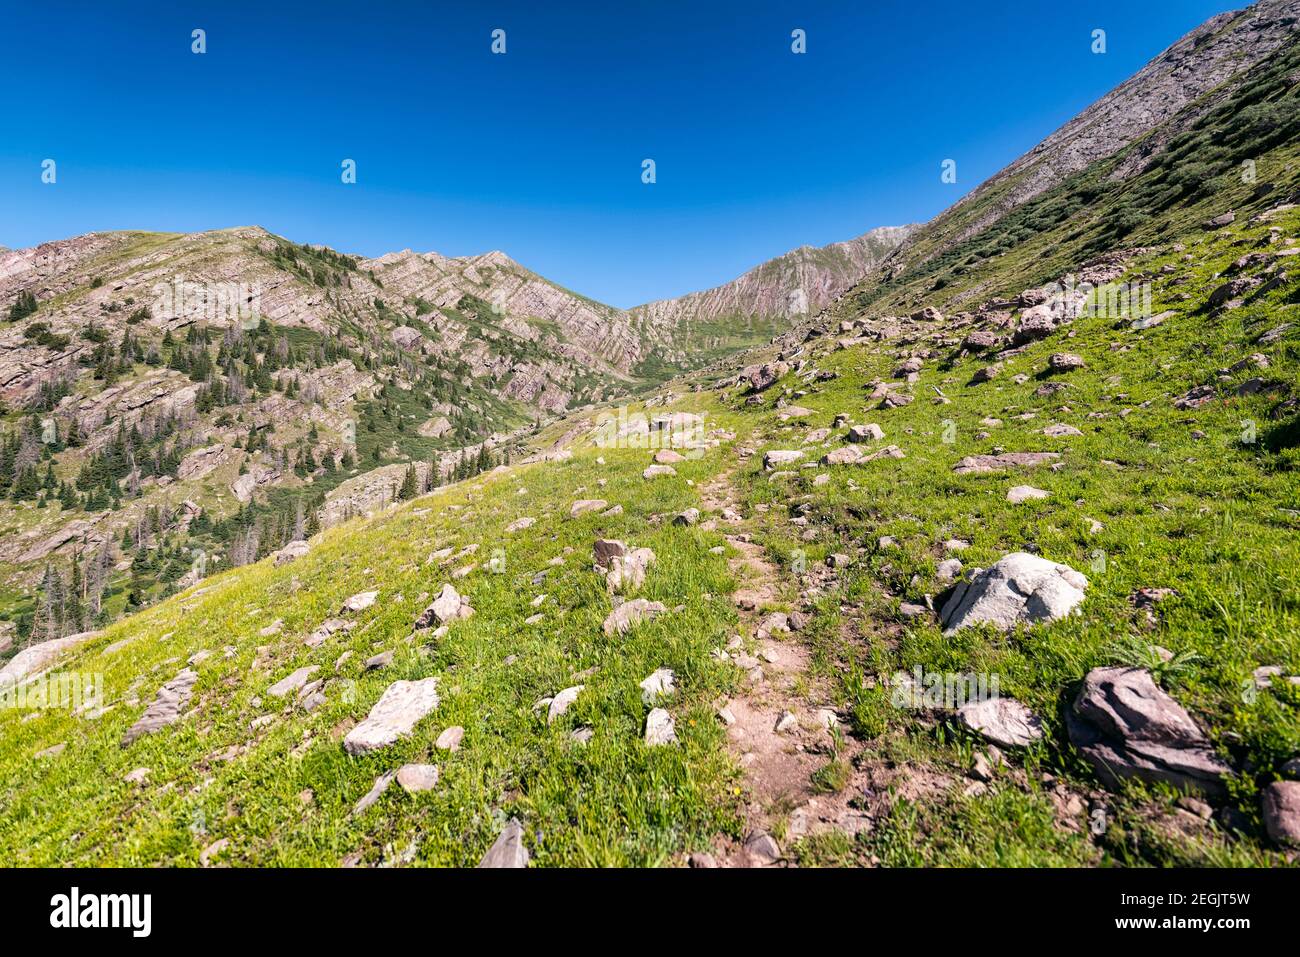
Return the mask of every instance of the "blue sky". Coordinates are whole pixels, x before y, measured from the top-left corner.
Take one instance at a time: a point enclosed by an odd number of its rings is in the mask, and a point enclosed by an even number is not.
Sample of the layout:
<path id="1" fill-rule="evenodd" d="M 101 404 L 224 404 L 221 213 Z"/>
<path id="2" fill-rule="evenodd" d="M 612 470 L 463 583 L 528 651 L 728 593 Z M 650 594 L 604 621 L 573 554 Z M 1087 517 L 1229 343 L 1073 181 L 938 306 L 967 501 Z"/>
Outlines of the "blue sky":
<path id="1" fill-rule="evenodd" d="M 370 255 L 407 247 L 460 256 L 498 248 L 558 283 L 621 307 L 718 284 L 791 247 L 844 240 L 876 226 L 926 220 L 1022 153 L 1202 21 L 1235 5 L 1223 0 L 1064 3 L 933 0 L 613 2 L 424 3 L 88 3 L 20 4 L 6 0 L 0 43 L 0 80 L 8 92 L 0 154 L 0 244 L 15 248 L 95 230 L 131 228 L 188 231 L 257 223 L 292 239 Z M 957 160 L 958 184 L 942 184 L 939 169 L 946 158 Z M 191 53 L 192 29 L 207 30 L 207 54 Z M 56 160 L 58 183 L 41 184 L 41 161 Z M 357 184 L 341 184 L 340 163 L 356 160 Z M 506 30 L 506 55 L 491 54 L 491 31 Z M 806 30 L 807 54 L 791 53 L 793 29 Z M 1105 55 L 1090 52 L 1096 28 L 1108 33 Z M 656 184 L 640 181 L 645 158 L 656 161 Z"/>

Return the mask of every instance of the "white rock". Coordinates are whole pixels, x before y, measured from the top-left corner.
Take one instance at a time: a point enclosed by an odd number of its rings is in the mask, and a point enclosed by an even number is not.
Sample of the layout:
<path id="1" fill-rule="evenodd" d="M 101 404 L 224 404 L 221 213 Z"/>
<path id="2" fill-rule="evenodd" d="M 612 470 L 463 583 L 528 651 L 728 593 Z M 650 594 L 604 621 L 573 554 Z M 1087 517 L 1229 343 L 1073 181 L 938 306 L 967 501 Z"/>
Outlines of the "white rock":
<path id="1" fill-rule="evenodd" d="M 645 743 L 650 746 L 659 746 L 676 742 L 675 727 L 671 715 L 665 710 L 661 708 L 653 708 L 647 717 L 645 732 Z"/>
<path id="2" fill-rule="evenodd" d="M 643 704 L 654 705 L 662 698 L 670 696 L 675 692 L 675 673 L 670 668 L 659 668 L 640 683 Z"/>
<path id="3" fill-rule="evenodd" d="M 1029 553 L 1010 553 L 986 570 L 977 570 L 969 582 L 959 584 L 942 610 L 941 619 L 947 635 L 962 628 L 989 622 L 1006 632 L 1020 623 L 1029 624 L 1054 621 L 1066 616 L 1083 601 L 1088 582 L 1084 576 L 1068 566 L 1052 562 Z"/>
<path id="4" fill-rule="evenodd" d="M 432 677 L 414 681 L 398 681 L 389 686 L 364 721 L 352 729 L 344 739 L 344 748 L 349 754 L 360 755 L 390 745 L 411 732 L 417 723 L 438 706 L 437 677 Z"/>
<path id="5" fill-rule="evenodd" d="M 575 701 L 585 686 L 580 684 L 565 689 L 558 693 L 551 701 L 549 705 L 547 720 L 548 724 L 552 723 L 559 717 L 564 714 Z"/>

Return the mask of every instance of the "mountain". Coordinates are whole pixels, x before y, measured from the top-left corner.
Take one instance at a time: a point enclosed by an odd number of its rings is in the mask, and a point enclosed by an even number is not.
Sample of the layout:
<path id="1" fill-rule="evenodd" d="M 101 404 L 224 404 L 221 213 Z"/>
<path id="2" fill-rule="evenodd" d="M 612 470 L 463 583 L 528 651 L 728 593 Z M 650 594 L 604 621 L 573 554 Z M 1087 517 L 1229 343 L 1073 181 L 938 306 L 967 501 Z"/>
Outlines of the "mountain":
<path id="1" fill-rule="evenodd" d="M 645 395 L 598 402 L 512 436 L 510 461 L 475 459 L 436 488 L 399 460 L 363 473 L 412 486 L 368 506 L 360 492 L 318 529 L 284 531 L 265 512 L 228 543 L 243 561 L 214 565 L 147 608 L 129 596 L 176 561 L 171 534 L 47 573 L 0 681 L 0 789 L 7 811 L 0 861 L 21 865 L 376 866 L 1289 866 L 1300 843 L 1300 519 L 1294 501 L 1300 457 L 1300 275 L 1300 52 L 1285 4 L 1267 2 L 1199 29 L 1180 55 L 1179 75 L 1200 92 L 1167 117 L 1005 207 L 990 188 L 918 229 L 852 288 L 762 346 L 666 380 Z M 393 301 L 348 314 L 364 344 L 399 301 L 452 288 L 518 290 L 527 277 L 488 278 L 478 264 L 398 254 L 393 275 L 321 252 L 297 261 Z M 134 612 L 99 629 L 32 644 L 31 634 L 78 618 L 90 580 L 127 576 L 104 593 Z M 247 365 L 277 355 L 275 335 L 248 330 L 210 358 L 260 390 Z M 72 268 L 14 328 L 113 284 Z M 124 242 L 138 260 L 171 237 L 83 238 L 108 258 Z M 70 332 L 47 327 L 29 336 L 56 365 Z M 614 371 L 618 365 L 617 333 L 584 344 Z M 19 703 L 21 688 L 61 694 L 60 708 Z M 20 495 L 7 522 L 34 520 L 38 505 Z M 1234 58 L 1195 52 L 1237 34 Z M 241 402 L 221 428 L 238 431 L 255 409 Z M 70 475 L 74 445 L 55 454 L 56 481 Z M 89 688 L 44 680 L 45 673 L 91 678 Z M 357 346 L 356 375 L 383 376 Z M 285 548 L 248 548 L 247 528 Z M 361 450 L 383 445 L 358 426 Z"/>
<path id="2" fill-rule="evenodd" d="M 864 277 L 911 234 L 915 226 L 877 228 L 857 238 L 820 247 L 803 246 L 764 263 L 724 285 L 672 299 L 655 301 L 630 309 L 630 315 L 645 327 L 674 330 L 675 344 L 686 344 L 684 350 L 702 364 L 729 353 L 738 345 L 758 344 L 800 318 L 818 313 Z"/>

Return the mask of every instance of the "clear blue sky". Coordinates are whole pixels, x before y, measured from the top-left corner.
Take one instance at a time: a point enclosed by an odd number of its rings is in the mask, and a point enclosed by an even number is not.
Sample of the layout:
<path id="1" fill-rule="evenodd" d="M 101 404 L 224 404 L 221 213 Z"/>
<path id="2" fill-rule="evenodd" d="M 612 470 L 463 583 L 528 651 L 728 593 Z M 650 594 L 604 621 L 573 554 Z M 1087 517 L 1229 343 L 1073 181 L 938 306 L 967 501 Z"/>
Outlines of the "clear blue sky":
<path id="1" fill-rule="evenodd" d="M 1017 156 L 1212 14 L 1243 5 L 1222 0 L 965 2 L 938 0 L 564 2 L 395 2 L 21 3 L 4 0 L 0 83 L 7 92 L 0 148 L 0 245 L 19 247 L 91 231 L 128 228 L 188 231 L 257 223 L 293 239 L 368 255 L 409 247 L 460 256 L 499 248 L 552 280 L 619 307 L 715 285 L 795 246 L 848 239 L 876 226 L 926 220 Z M 958 185 L 941 184 L 940 163 L 958 161 Z M 39 182 L 44 158 L 58 162 L 58 184 Z M 191 54 L 191 30 L 207 30 L 207 54 Z M 507 54 L 490 53 L 491 30 L 506 29 Z M 358 184 L 340 183 L 340 162 L 356 160 Z M 807 54 L 789 50 L 794 28 L 807 30 Z M 1107 54 L 1090 52 L 1094 28 L 1107 30 Z M 644 158 L 657 161 L 657 184 L 640 182 Z"/>

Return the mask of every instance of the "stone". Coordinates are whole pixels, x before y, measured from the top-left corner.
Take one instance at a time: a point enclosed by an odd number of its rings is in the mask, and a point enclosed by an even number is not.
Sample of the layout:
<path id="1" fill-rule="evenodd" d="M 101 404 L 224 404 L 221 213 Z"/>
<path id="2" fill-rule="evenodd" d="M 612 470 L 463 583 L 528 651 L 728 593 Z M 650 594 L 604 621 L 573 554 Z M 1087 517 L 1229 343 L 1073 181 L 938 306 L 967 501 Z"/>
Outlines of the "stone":
<path id="1" fill-rule="evenodd" d="M 690 526 L 698 524 L 700 517 L 700 512 L 698 508 L 691 507 L 685 510 L 674 517 L 673 524 L 679 526 Z"/>
<path id="2" fill-rule="evenodd" d="M 1003 364 L 996 362 L 988 366 L 979 369 L 975 372 L 970 380 L 972 384 L 981 384 L 992 380 L 998 377 L 1003 370 Z"/>
<path id="3" fill-rule="evenodd" d="M 418 722 L 438 706 L 439 698 L 437 691 L 438 678 L 432 677 L 413 681 L 396 681 L 387 688 L 366 719 L 349 731 L 344 740 L 344 748 L 350 755 L 360 755 L 388 746 L 410 733 Z"/>
<path id="4" fill-rule="evenodd" d="M 624 634 L 639 623 L 652 619 L 668 610 L 661 602 L 638 598 L 623 603 L 606 618 L 602 627 L 604 634 L 611 637 L 616 634 Z"/>
<path id="5" fill-rule="evenodd" d="M 1087 674 L 1071 708 L 1065 713 L 1069 737 L 1108 787 L 1117 788 L 1123 779 L 1133 778 L 1150 783 L 1165 782 L 1179 789 L 1217 797 L 1226 794 L 1223 779 L 1232 769 L 1216 755 L 1207 737 L 1182 706 L 1156 685 L 1148 670 L 1126 666 L 1097 667 Z"/>
<path id="6" fill-rule="evenodd" d="M 358 816 L 376 803 L 387 790 L 399 772 L 386 772 L 378 777 L 370 790 L 356 804 L 350 813 L 354 816 Z"/>
<path id="7" fill-rule="evenodd" d="M 804 452 L 796 450 L 772 450 L 765 453 L 763 457 L 763 469 L 770 471 L 783 465 L 787 465 L 798 461 L 804 457 Z"/>
<path id="8" fill-rule="evenodd" d="M 435 742 L 435 747 L 439 749 L 454 752 L 458 751 L 465 732 L 463 727 L 459 726 L 450 726 L 440 733 Z"/>
<path id="9" fill-rule="evenodd" d="M 862 463 L 866 457 L 865 453 L 855 445 L 847 445 L 828 452 L 819 460 L 819 464 L 826 466 L 849 465 Z"/>
<path id="10" fill-rule="evenodd" d="M 371 607 L 376 600 L 379 593 L 377 590 L 362 592 L 354 595 L 347 599 L 343 606 L 343 612 L 352 613 L 357 613 Z"/>
<path id="11" fill-rule="evenodd" d="M 747 838 L 744 844 L 744 850 L 751 860 L 758 866 L 766 866 L 778 862 L 782 857 L 780 847 L 773 836 L 763 830 L 752 834 Z"/>
<path id="12" fill-rule="evenodd" d="M 1059 452 L 1017 452 L 992 455 L 976 455 L 964 457 L 953 468 L 954 474 L 979 474 L 995 472 L 1015 467 L 1024 468 L 1033 468 L 1052 463 L 1060 458 Z"/>
<path id="13" fill-rule="evenodd" d="M 675 727 L 671 715 L 665 710 L 661 708 L 653 708 L 647 716 L 644 739 L 647 746 L 661 746 L 676 742 Z"/>
<path id="14" fill-rule="evenodd" d="M 1082 436 L 1083 433 L 1075 427 L 1067 424 L 1053 424 L 1043 429 L 1043 434 L 1052 437 L 1069 437 Z"/>
<path id="15" fill-rule="evenodd" d="M 39 760 L 55 757 L 61 754 L 67 748 L 67 742 L 61 742 L 35 753 L 34 757 Z"/>
<path id="16" fill-rule="evenodd" d="M 307 555 L 311 549 L 307 541 L 297 540 L 288 543 L 284 547 L 273 553 L 275 566 L 280 566 L 296 560 Z"/>
<path id="17" fill-rule="evenodd" d="M 390 650 L 375 655 L 368 659 L 364 664 L 365 670 L 380 670 L 391 665 L 394 659 L 394 652 Z"/>
<path id="18" fill-rule="evenodd" d="M 1083 368 L 1085 363 L 1082 357 L 1071 353 L 1052 353 L 1048 359 L 1048 370 L 1053 373 L 1062 373 Z"/>
<path id="19" fill-rule="evenodd" d="M 299 692 L 310 680 L 313 675 L 320 670 L 318 666 L 313 665 L 299 668 L 286 677 L 274 684 L 267 690 L 267 694 L 273 697 L 281 698 Z"/>
<path id="20" fill-rule="evenodd" d="M 1262 796 L 1262 815 L 1267 835 L 1277 844 L 1287 846 L 1300 846 L 1300 781 L 1277 781 L 1268 785 L 1264 790 Z"/>
<path id="21" fill-rule="evenodd" d="M 597 539 L 593 544 L 593 562 L 596 567 L 608 569 L 613 558 L 627 554 L 628 549 L 625 543 L 620 540 Z"/>
<path id="22" fill-rule="evenodd" d="M 536 518 L 526 516 L 515 520 L 505 526 L 504 531 L 507 533 L 514 533 L 532 527 L 536 522 Z"/>
<path id="23" fill-rule="evenodd" d="M 650 548 L 635 548 L 623 555 L 613 557 L 606 578 L 606 590 L 611 595 L 619 593 L 627 594 L 641 587 L 644 583 L 649 566 L 656 562 L 656 554 Z"/>
<path id="24" fill-rule="evenodd" d="M 986 740 L 1000 747 L 1022 747 L 1043 739 L 1042 721 L 1024 705 L 1012 699 L 1003 697 L 992 697 L 983 700 L 967 702 L 957 710 L 957 718 L 962 725 L 979 734 Z"/>
<path id="25" fill-rule="evenodd" d="M 748 373 L 747 377 L 753 392 L 760 392 L 768 388 L 789 372 L 789 365 L 781 360 L 764 364 Z"/>
<path id="26" fill-rule="evenodd" d="M 478 864 L 478 868 L 527 868 L 530 857 L 524 842 L 524 833 L 522 823 L 516 818 L 511 818 L 495 841 Z"/>
<path id="27" fill-rule="evenodd" d="M 579 695 L 584 689 L 585 685 L 576 685 L 562 690 L 552 698 L 549 704 L 547 718 L 547 723 L 551 724 L 559 717 L 563 715 L 577 699 Z"/>
<path id="28" fill-rule="evenodd" d="M 1010 553 L 986 570 L 977 570 L 968 582 L 959 584 L 941 610 L 941 621 L 949 635 L 965 627 L 988 623 L 1006 632 L 1021 623 L 1030 625 L 1058 620 L 1068 614 L 1083 601 L 1088 582 L 1084 576 L 1071 568 L 1028 553 Z"/>
<path id="29" fill-rule="evenodd" d="M 52 639 L 34 644 L 20 651 L 9 660 L 0 671 L 0 688 L 9 685 L 18 685 L 28 678 L 50 668 L 66 653 L 76 648 L 98 634 L 97 632 L 85 632 L 62 638 Z"/>
<path id="30" fill-rule="evenodd" d="M 437 785 L 439 773 L 437 765 L 412 763 L 403 765 L 396 773 L 396 781 L 407 793 L 416 793 L 431 790 Z"/>
<path id="31" fill-rule="evenodd" d="M 145 767 L 139 767 L 125 774 L 123 779 L 126 783 L 137 784 L 144 784 L 148 777 L 151 772 L 149 768 Z"/>
<path id="32" fill-rule="evenodd" d="M 798 717 L 788 710 L 782 712 L 778 717 L 773 729 L 776 734 L 787 733 L 798 730 Z"/>
<path id="33" fill-rule="evenodd" d="M 424 610 L 412 626 L 417 630 L 427 629 L 435 624 L 446 625 L 456 620 L 470 617 L 474 612 L 452 585 L 445 583 L 438 595 Z"/>
<path id="34" fill-rule="evenodd" d="M 570 518 L 577 518 L 584 514 L 605 509 L 608 505 L 608 501 L 597 499 L 586 499 L 576 501 L 571 505 L 570 512 Z"/>
<path id="35" fill-rule="evenodd" d="M 937 577 L 940 581 L 950 581 L 955 580 L 962 571 L 963 565 L 960 560 L 954 558 L 942 560 L 938 565 L 936 573 Z"/>
<path id="36" fill-rule="evenodd" d="M 1013 504 L 1019 504 L 1028 501 L 1046 499 L 1050 497 L 1050 493 L 1044 490 L 1025 485 L 1018 485 L 1009 489 L 1006 496 L 1007 501 Z"/>
<path id="37" fill-rule="evenodd" d="M 1217 394 L 1214 386 L 1204 385 L 1191 388 L 1185 395 L 1174 401 L 1174 408 L 1181 410 L 1189 410 L 1198 408 L 1213 400 Z"/>
<path id="38" fill-rule="evenodd" d="M 658 703 L 660 699 L 671 696 L 675 690 L 675 674 L 673 670 L 666 668 L 661 668 L 656 670 L 649 676 L 641 682 L 639 686 L 642 690 L 642 700 L 645 705 L 652 706 Z"/>
<path id="39" fill-rule="evenodd" d="M 176 722 L 192 696 L 194 686 L 198 678 L 197 673 L 187 668 L 170 681 L 164 684 L 139 720 L 128 729 L 122 740 L 122 746 L 126 747 L 143 735 L 155 733 Z"/>
<path id="40" fill-rule="evenodd" d="M 680 463 L 686 460 L 684 456 L 672 449 L 660 449 L 654 453 L 653 460 L 654 463 L 667 465 Z"/>
<path id="41" fill-rule="evenodd" d="M 863 425 L 857 425 L 850 428 L 847 434 L 847 440 L 852 443 L 865 443 L 884 439 L 883 429 L 877 424 L 870 423 Z"/>
<path id="42" fill-rule="evenodd" d="M 675 469 L 668 465 L 651 465 L 645 469 L 642 473 L 644 479 L 648 480 L 663 476 L 674 476 L 677 474 Z"/>

